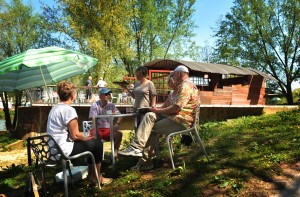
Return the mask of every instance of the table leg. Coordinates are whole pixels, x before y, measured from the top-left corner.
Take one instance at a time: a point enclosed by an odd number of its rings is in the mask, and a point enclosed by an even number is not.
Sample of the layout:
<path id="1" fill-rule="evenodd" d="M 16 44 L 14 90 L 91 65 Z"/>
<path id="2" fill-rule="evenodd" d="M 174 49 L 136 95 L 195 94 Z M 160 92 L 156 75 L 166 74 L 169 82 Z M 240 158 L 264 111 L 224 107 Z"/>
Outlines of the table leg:
<path id="1" fill-rule="evenodd" d="M 114 134 L 113 121 L 114 117 L 110 116 L 110 132 L 111 148 L 111 155 L 113 167 L 115 164 L 114 149 Z"/>

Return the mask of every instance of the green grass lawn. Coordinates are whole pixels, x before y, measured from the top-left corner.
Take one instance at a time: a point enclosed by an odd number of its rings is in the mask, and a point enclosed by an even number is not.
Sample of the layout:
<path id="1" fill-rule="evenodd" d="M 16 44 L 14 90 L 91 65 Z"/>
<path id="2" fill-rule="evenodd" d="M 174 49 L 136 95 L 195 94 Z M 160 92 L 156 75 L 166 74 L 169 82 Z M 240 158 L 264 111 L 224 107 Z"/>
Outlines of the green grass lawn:
<path id="1" fill-rule="evenodd" d="M 161 149 L 160 158 L 154 160 L 155 169 L 148 172 L 139 172 L 129 171 L 130 167 L 136 164 L 137 158 L 119 158 L 117 162 L 115 172 L 109 162 L 104 162 L 102 171 L 107 175 L 115 178 L 113 183 L 103 187 L 100 191 L 96 188 L 91 186 L 87 180 L 83 180 L 75 183 L 75 188 L 69 187 L 70 196 L 192 196 L 254 196 L 269 196 L 270 194 L 264 187 L 259 185 L 270 184 L 274 186 L 275 190 L 282 190 L 285 186 L 275 181 L 273 177 L 283 175 L 282 164 L 293 164 L 300 161 L 300 110 L 281 112 L 271 115 L 254 116 L 244 117 L 223 122 L 211 122 L 200 125 L 200 134 L 209 156 L 208 162 L 198 146 L 194 145 L 187 147 L 181 144 L 179 138 L 175 139 L 174 145 L 176 170 L 172 170 L 163 137 L 160 142 Z M 24 166 L 16 165 L 4 171 L 0 172 L 0 193 L 6 193 L 13 190 L 22 190 L 25 184 L 26 172 L 30 169 Z M 48 196 L 62 196 L 64 191 L 62 184 L 57 184 L 54 180 L 54 174 L 60 171 L 59 167 L 55 169 L 48 168 L 46 172 L 47 180 L 47 187 L 50 192 Z M 127 140 L 125 140 L 123 147 L 129 144 L 130 138 L 129 132 L 126 132 Z M 84 161 L 78 161 L 74 163 L 79 165 Z M 108 152 L 105 158 L 109 158 Z"/>

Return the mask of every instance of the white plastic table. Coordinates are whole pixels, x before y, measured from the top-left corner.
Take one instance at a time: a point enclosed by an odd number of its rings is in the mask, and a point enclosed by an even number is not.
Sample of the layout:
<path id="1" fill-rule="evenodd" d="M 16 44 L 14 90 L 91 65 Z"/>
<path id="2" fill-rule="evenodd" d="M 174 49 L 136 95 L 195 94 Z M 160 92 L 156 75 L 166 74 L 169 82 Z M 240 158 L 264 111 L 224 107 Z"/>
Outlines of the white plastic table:
<path id="1" fill-rule="evenodd" d="M 129 116 L 135 117 L 136 115 L 135 113 L 119 114 L 115 114 L 111 113 L 113 114 L 98 115 L 93 118 L 93 125 L 95 125 L 95 131 L 98 131 L 98 127 L 97 120 L 101 118 L 109 118 L 110 126 L 110 131 L 111 149 L 111 154 L 112 162 L 113 166 L 115 164 L 114 149 L 114 135 L 113 122 L 114 118 L 125 117 L 131 117 Z M 99 133 L 97 132 L 95 132 L 95 134 Z M 100 135 L 97 135 L 95 136 L 97 137 Z"/>

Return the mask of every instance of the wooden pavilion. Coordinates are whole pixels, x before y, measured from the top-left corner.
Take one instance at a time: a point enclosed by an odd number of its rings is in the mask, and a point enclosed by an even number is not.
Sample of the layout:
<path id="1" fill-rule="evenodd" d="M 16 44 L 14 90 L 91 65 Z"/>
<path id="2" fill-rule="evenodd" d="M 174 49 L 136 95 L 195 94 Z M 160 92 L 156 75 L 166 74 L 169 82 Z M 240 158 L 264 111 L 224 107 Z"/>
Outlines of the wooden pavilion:
<path id="1" fill-rule="evenodd" d="M 265 79 L 277 80 L 272 77 L 262 72 L 252 69 L 239 67 L 235 67 L 221 64 L 203 63 L 179 60 L 163 59 L 157 59 L 143 65 L 149 69 L 149 79 L 153 81 L 156 87 L 158 94 L 158 102 L 164 102 L 170 90 L 167 85 L 167 75 L 179 65 L 185 65 L 189 70 L 190 79 L 198 86 L 201 102 L 203 104 L 239 105 L 265 105 Z"/>

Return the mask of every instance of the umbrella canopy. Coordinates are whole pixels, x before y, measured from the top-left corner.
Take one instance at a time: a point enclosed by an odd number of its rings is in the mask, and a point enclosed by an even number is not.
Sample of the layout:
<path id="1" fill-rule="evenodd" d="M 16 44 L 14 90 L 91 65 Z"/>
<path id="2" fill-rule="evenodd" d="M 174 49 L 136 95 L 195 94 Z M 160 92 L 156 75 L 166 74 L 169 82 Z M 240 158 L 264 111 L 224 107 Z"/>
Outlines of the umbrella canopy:
<path id="1" fill-rule="evenodd" d="M 98 60 L 96 59 L 78 52 L 57 47 L 45 47 L 47 48 L 35 49 L 31 49 L 25 52 L 8 58 L 0 62 L 0 91 L 7 92 L 11 92 L 15 90 L 23 90 L 31 88 L 45 85 L 60 81 L 83 73 L 85 72 L 97 64 Z"/>

